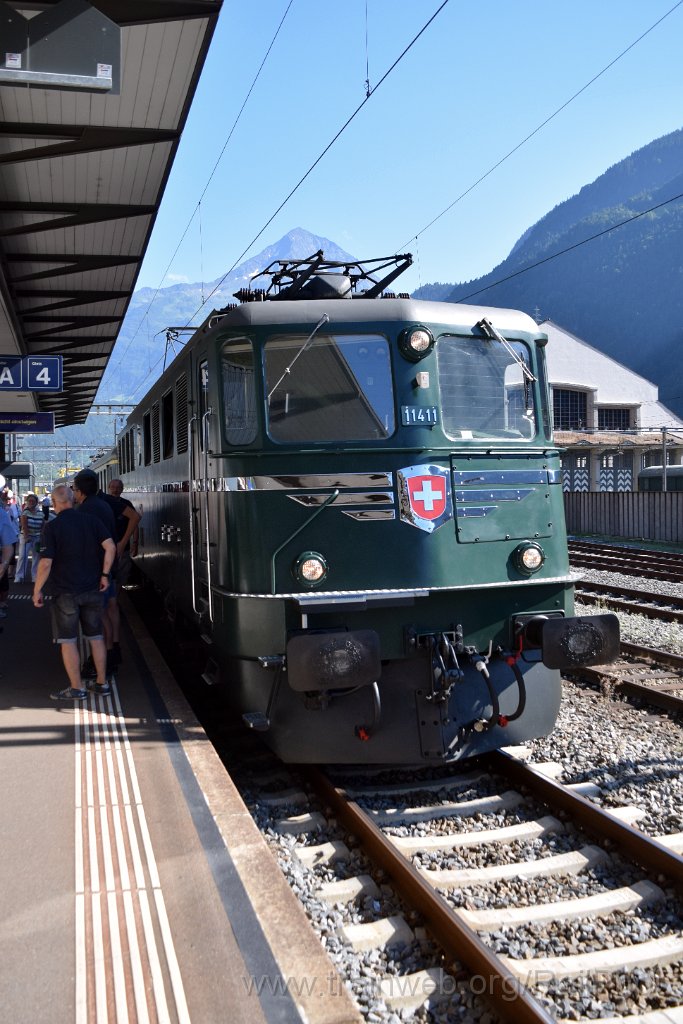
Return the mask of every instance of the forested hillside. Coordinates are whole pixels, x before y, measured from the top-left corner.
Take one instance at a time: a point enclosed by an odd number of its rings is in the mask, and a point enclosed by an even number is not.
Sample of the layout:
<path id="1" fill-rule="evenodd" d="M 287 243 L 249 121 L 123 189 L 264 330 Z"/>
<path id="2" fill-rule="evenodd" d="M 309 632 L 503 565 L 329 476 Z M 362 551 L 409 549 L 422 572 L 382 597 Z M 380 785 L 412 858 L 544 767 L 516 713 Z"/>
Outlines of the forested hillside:
<path id="1" fill-rule="evenodd" d="M 518 308 L 543 319 L 550 319 L 659 385 L 661 401 L 683 416 L 683 368 L 680 357 L 683 334 L 683 130 L 657 140 L 623 160 L 552 211 L 524 233 L 505 260 L 484 277 L 453 286 L 447 299 Z M 423 286 L 415 295 L 425 298 L 444 298 L 444 284 Z M 616 225 L 648 210 L 644 215 L 611 231 Z"/>

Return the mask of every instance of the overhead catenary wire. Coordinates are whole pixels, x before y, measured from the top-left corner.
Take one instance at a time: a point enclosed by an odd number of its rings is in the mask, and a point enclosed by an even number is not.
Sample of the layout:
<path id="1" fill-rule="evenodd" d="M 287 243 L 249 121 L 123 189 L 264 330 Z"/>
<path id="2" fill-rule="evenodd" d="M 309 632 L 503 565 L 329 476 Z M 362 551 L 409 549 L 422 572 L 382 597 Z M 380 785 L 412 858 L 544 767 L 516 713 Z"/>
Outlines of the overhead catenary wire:
<path id="1" fill-rule="evenodd" d="M 676 201 L 683 199 L 683 192 L 679 194 L 650 207 L 592 235 L 557 252 L 549 255 L 533 263 L 463 296 L 459 296 L 457 301 L 462 302 L 534 269 L 561 256 L 624 226 Z"/>
<path id="2" fill-rule="evenodd" d="M 397 251 L 402 252 L 406 250 L 412 241 L 416 240 L 451 210 L 537 134 L 574 101 L 596 82 L 620 60 L 683 4 L 683 0 L 679 0 L 675 4 L 606 65 L 526 136 L 487 170 L 455 199 L 421 229 L 400 246 Z"/>
<path id="3" fill-rule="evenodd" d="M 240 120 L 263 69 L 283 26 L 294 0 L 290 0 L 247 92 L 201 193 L 196 205 L 179 241 L 149 302 L 145 311 L 115 368 L 120 366 L 143 324 L 147 318 L 154 302 L 196 216 L 201 214 L 201 204 L 213 179 L 229 143 Z M 203 305 L 205 301 L 202 286 Z M 200 236 L 201 234 L 201 220 L 200 222 Z M 154 367 L 150 367 L 150 374 Z"/>
<path id="4" fill-rule="evenodd" d="M 230 268 L 217 283 L 204 302 L 190 318 L 190 322 L 199 313 L 201 309 L 239 263 L 313 171 L 353 121 L 370 99 L 395 69 L 448 3 L 450 0 L 444 0 L 441 4 L 392 64 L 350 116 L 291 190 L 238 257 Z"/>
<path id="5" fill-rule="evenodd" d="M 304 182 L 373 95 L 447 4 L 449 0 L 444 0 L 438 8 L 367 95 L 304 174 L 230 267 L 218 281 L 202 303 L 189 318 L 185 326 L 189 326 L 204 306 L 220 288 L 224 282 Z M 678 0 L 675 4 L 606 65 L 583 86 L 494 165 L 436 217 L 410 239 L 408 243 L 421 235 L 463 198 L 551 121 L 575 99 L 584 92 L 669 16 L 683 4 L 683 0 Z M 137 394 L 161 361 L 161 356 L 153 365 L 132 394 Z M 610 230 L 615 230 L 619 225 L 614 225 Z"/>
<path id="6" fill-rule="evenodd" d="M 248 252 L 292 197 L 298 190 L 376 92 L 400 63 L 440 13 L 448 5 L 449 0 L 442 0 L 441 4 L 395 60 L 345 122 L 268 219 L 225 273 L 218 281 L 202 303 L 189 318 L 185 326 L 189 326 L 194 319 Z M 137 393 L 161 360 L 161 357 L 154 365 L 132 393 L 133 395 Z"/>

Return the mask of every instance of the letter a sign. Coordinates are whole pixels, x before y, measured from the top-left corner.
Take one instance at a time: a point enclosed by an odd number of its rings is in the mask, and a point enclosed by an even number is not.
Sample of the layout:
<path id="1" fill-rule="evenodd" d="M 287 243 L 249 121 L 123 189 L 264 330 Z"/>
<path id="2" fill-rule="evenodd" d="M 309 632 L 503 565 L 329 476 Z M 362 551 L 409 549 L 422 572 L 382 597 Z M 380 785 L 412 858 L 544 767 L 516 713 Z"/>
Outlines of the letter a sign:
<path id="1" fill-rule="evenodd" d="M 23 390 L 23 361 L 21 357 L 8 357 L 0 356 L 0 390 L 7 391 L 19 391 Z"/>

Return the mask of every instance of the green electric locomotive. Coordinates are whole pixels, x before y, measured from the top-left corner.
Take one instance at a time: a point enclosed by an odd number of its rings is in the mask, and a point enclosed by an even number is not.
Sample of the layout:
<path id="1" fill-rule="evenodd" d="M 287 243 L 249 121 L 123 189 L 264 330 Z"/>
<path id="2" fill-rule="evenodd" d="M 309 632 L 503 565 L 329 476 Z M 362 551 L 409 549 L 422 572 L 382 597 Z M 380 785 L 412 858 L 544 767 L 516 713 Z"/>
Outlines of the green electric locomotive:
<path id="1" fill-rule="evenodd" d="M 411 257 L 348 264 L 330 263 L 319 252 L 306 261 L 277 261 L 263 272 L 267 287 L 237 292 L 238 304 L 212 313 L 129 418 L 119 441 L 119 461 L 127 495 L 143 513 L 137 564 L 176 613 L 197 624 L 207 645 L 206 681 L 224 686 L 242 716 L 286 762 L 438 763 L 456 760 L 550 732 L 559 710 L 561 667 L 612 660 L 619 645 L 615 616 L 572 617 L 572 582 L 568 566 L 559 454 L 553 443 L 544 351 L 547 338 L 527 315 L 511 310 L 415 300 L 385 291 Z"/>

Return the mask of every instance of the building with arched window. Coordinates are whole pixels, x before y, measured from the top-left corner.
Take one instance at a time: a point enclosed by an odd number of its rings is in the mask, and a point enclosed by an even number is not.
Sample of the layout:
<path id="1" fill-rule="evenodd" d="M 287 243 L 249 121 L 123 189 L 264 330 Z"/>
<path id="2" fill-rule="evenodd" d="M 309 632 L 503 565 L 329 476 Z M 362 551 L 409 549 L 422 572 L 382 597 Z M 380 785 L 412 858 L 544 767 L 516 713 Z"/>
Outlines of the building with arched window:
<path id="1" fill-rule="evenodd" d="M 548 333 L 547 359 L 556 443 L 562 449 L 563 487 L 564 491 L 632 491 L 638 489 L 638 474 L 642 469 L 662 464 L 665 451 L 667 467 L 683 464 L 683 421 L 659 401 L 657 386 L 548 319 L 540 326 Z"/>

